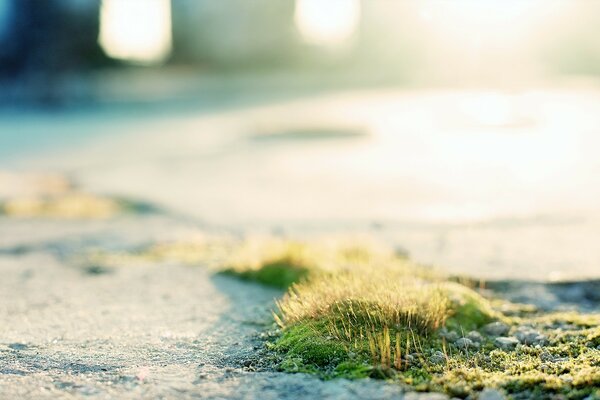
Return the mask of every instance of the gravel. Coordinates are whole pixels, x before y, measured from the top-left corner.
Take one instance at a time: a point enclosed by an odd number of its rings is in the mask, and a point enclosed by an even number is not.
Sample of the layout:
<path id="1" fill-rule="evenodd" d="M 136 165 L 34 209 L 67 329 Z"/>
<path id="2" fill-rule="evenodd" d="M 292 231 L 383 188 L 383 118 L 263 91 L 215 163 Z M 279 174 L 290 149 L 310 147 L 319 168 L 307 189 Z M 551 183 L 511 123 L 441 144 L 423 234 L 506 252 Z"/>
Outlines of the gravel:
<path id="1" fill-rule="evenodd" d="M 477 399 L 480 400 L 504 400 L 505 396 L 500 392 L 498 390 L 486 388 L 479 395 Z"/>
<path id="2" fill-rule="evenodd" d="M 544 345 L 547 341 L 547 337 L 531 327 L 525 326 L 519 326 L 513 335 L 523 344 L 536 346 L 534 345 Z"/>
<path id="3" fill-rule="evenodd" d="M 444 338 L 448 341 L 452 343 L 456 342 L 460 337 L 455 331 L 447 331 L 445 327 L 440 330 L 440 336 Z"/>
<path id="4" fill-rule="evenodd" d="M 446 357 L 443 352 L 439 351 L 435 351 L 429 358 L 429 361 L 434 364 L 444 364 L 446 361 Z"/>
<path id="5" fill-rule="evenodd" d="M 503 336 L 507 334 L 510 330 L 510 328 L 508 325 L 501 322 L 493 322 L 488 324 L 483 327 L 483 331 L 487 334 L 493 336 Z"/>
<path id="6" fill-rule="evenodd" d="M 472 331 L 468 333 L 466 337 L 467 338 L 476 343 L 481 344 L 484 340 L 483 336 L 478 332 L 476 331 Z"/>
<path id="7" fill-rule="evenodd" d="M 512 350 L 519 344 L 519 340 L 513 337 L 498 337 L 494 339 L 494 344 L 498 347 L 504 350 Z"/>
<path id="8" fill-rule="evenodd" d="M 475 342 L 468 338 L 460 338 L 454 342 L 455 345 L 461 349 L 467 350 L 468 349 L 475 349 L 479 348 L 479 344 Z"/>

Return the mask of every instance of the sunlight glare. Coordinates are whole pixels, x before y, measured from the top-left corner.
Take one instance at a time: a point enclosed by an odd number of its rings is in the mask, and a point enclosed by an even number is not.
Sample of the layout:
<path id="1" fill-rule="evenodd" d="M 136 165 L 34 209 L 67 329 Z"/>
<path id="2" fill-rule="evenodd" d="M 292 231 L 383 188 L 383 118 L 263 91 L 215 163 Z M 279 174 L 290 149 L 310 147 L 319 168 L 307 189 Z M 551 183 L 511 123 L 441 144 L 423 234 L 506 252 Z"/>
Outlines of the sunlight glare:
<path id="1" fill-rule="evenodd" d="M 324 45 L 333 45 L 342 43 L 350 39 L 356 30 L 360 19 L 360 0 L 296 0 L 295 21 L 297 28 L 307 42 Z"/>
<path id="2" fill-rule="evenodd" d="M 550 14 L 557 12 L 562 1 L 558 0 L 459 0 L 455 1 L 439 0 L 426 0 L 421 2 L 419 11 L 421 18 L 437 31 L 445 36 L 449 35 L 453 39 L 474 40 L 479 41 L 486 38 L 508 42 L 518 41 L 521 36 L 533 27 L 536 21 L 546 17 Z"/>
<path id="3" fill-rule="evenodd" d="M 163 61 L 170 53 L 172 44 L 170 0 L 103 0 L 100 18 L 100 32 L 99 41 L 106 54 L 113 58 L 143 63 L 153 63 Z"/>

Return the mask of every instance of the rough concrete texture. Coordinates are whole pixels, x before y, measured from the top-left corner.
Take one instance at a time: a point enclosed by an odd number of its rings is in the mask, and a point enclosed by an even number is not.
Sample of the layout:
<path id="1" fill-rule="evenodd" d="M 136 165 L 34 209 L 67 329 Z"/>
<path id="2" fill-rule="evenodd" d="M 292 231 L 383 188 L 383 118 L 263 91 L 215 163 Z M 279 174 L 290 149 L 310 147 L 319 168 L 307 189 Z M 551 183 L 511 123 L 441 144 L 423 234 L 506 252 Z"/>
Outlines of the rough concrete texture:
<path id="1" fill-rule="evenodd" d="M 90 245 L 109 247 L 139 244 L 158 237 L 189 230 L 168 219 L 150 217 L 145 220 L 125 219 L 109 221 L 79 222 L 0 220 L 1 241 L 0 256 L 0 399 L 30 398 L 215 398 L 252 399 L 290 398 L 389 398 L 401 394 L 398 387 L 374 381 L 351 382 L 342 380 L 325 382 L 311 376 L 252 371 L 247 362 L 256 352 L 257 336 L 269 321 L 269 311 L 280 292 L 226 277 L 215 276 L 202 267 L 162 264 L 126 267 L 92 274 L 68 262 L 70 253 L 74 247 Z"/>

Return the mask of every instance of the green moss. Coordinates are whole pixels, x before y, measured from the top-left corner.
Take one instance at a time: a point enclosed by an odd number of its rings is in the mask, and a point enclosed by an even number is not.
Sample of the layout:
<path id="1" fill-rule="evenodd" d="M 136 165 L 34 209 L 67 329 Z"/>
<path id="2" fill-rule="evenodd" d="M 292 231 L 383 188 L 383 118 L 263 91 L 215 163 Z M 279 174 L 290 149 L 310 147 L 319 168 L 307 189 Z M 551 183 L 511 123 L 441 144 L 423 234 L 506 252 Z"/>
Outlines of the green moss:
<path id="1" fill-rule="evenodd" d="M 562 321 L 559 314 L 548 316 L 540 314 L 529 319 L 529 323 L 548 337 L 548 345 L 543 347 L 523 346 L 514 351 L 506 351 L 494 348 L 492 338 L 485 337 L 481 347 L 465 352 L 446 342 L 435 332 L 431 333 L 399 327 L 390 330 L 388 348 L 392 348 L 390 364 L 382 364 L 379 357 L 381 353 L 378 349 L 376 358 L 369 351 L 369 335 L 381 335 L 382 326 L 375 324 L 368 325 L 376 331 L 360 336 L 355 335 L 348 339 L 338 336 L 331 336 L 330 320 L 316 320 L 298 323 L 285 328 L 273 347 L 283 358 L 279 369 L 289 372 L 301 372 L 314 373 L 325 379 L 338 378 L 358 379 L 367 377 L 394 381 L 418 391 L 439 391 L 458 398 L 475 397 L 483 388 L 494 387 L 515 399 L 545 399 L 554 397 L 568 399 L 594 398 L 600 394 L 600 350 L 594 346 L 599 337 L 600 327 L 586 327 L 596 321 L 594 316 L 580 316 L 576 318 L 571 314 L 565 314 Z M 507 320 L 500 312 L 492 308 L 489 302 L 475 293 L 457 289 L 446 328 L 461 332 L 481 328 L 484 324 L 497 319 Z M 400 338 L 402 356 L 400 364 L 394 363 L 397 338 Z M 446 362 L 435 363 L 429 360 L 433 354 L 440 351 L 445 354 Z M 356 322 L 366 327 L 368 321 L 358 318 Z M 411 354 L 411 363 L 405 361 L 405 354 Z"/>
<path id="2" fill-rule="evenodd" d="M 429 383 L 431 382 L 432 376 L 430 372 L 426 368 L 422 367 L 414 367 L 409 369 L 401 374 L 401 378 L 403 382 L 417 388 L 421 391 L 427 390 L 430 388 Z"/>
<path id="3" fill-rule="evenodd" d="M 334 257 L 316 257 L 306 246 L 284 245 L 266 254 L 259 252 L 229 261 L 230 247 L 215 251 L 210 243 L 173 243 L 154 246 L 137 255 L 116 258 L 115 263 L 98 264 L 111 266 L 133 260 L 178 260 L 189 264 L 204 263 L 211 253 L 230 266 L 224 273 L 279 288 L 292 287 L 280 302 L 276 320 L 282 329 L 280 334 L 270 336 L 269 353 L 263 357 L 285 372 L 315 374 L 324 379 L 343 378 L 351 379 L 374 378 L 393 381 L 412 390 L 444 392 L 453 397 L 474 398 L 485 388 L 496 388 L 514 399 L 600 399 L 600 315 L 571 312 L 544 312 L 532 307 L 484 297 L 470 287 L 475 283 L 465 280 L 453 281 L 404 260 L 387 257 L 375 257 L 362 248 L 347 248 Z M 510 352 L 496 348 L 493 337 L 486 336 L 482 326 L 493 321 L 501 321 L 513 326 L 530 325 L 547 339 L 542 347 L 520 345 Z M 473 329 L 484 335 L 478 347 L 460 348 L 438 330 L 443 327 L 459 336 L 467 336 Z"/>
<path id="4" fill-rule="evenodd" d="M 448 328 L 460 331 L 467 332 L 478 328 L 493 320 L 492 316 L 489 315 L 482 311 L 475 302 L 470 301 L 456 308 L 453 314 L 446 322 Z"/>
<path id="5" fill-rule="evenodd" d="M 337 365 L 334 371 L 335 377 L 339 377 L 349 379 L 359 379 L 369 377 L 373 371 L 373 367 L 363 362 L 355 361 L 343 361 Z"/>
<path id="6" fill-rule="evenodd" d="M 450 287 L 449 295 L 452 300 L 452 306 L 450 315 L 446 322 L 448 328 L 462 332 L 466 332 L 477 329 L 488 323 L 498 319 L 506 319 L 503 315 L 493 309 L 491 303 L 474 291 L 467 288 L 458 286 L 455 284 Z"/>
<path id="7" fill-rule="evenodd" d="M 293 327 L 285 331 L 282 336 L 276 343 L 274 348 L 278 351 L 285 353 L 287 359 L 291 358 L 301 360 L 304 365 L 319 367 L 328 367 L 332 365 L 337 365 L 339 362 L 348 358 L 348 352 L 342 343 L 333 340 L 327 335 L 322 326 L 307 323 Z"/>
<path id="8" fill-rule="evenodd" d="M 436 391 L 460 398 L 476 398 L 484 388 L 496 388 L 514 399 L 582 399 L 600 395 L 600 316 L 575 313 L 548 313 L 526 305 L 515 304 L 499 299 L 488 299 L 469 287 L 474 283 L 467 280 L 452 280 L 423 269 L 409 262 L 387 257 L 374 258 L 362 249 L 348 249 L 338 255 L 342 267 L 322 269 L 323 262 L 314 257 L 301 257 L 294 247 L 286 253 L 296 256 L 276 257 L 276 261 L 238 264 L 225 272 L 250 280 L 282 288 L 294 285 L 278 304 L 277 322 L 283 329 L 269 346 L 280 370 L 293 373 L 299 372 L 315 374 L 324 379 L 343 378 L 351 379 L 372 378 L 389 380 L 418 391 Z M 512 351 L 497 349 L 493 338 L 484 334 L 483 326 L 492 321 L 500 321 L 513 326 L 530 325 L 544 336 L 544 346 L 519 345 Z M 478 343 L 462 349 L 448 335 L 467 336 L 473 329 L 483 336 L 472 335 Z M 441 326 L 452 332 L 440 333 Z"/>
<path id="9" fill-rule="evenodd" d="M 299 357 L 287 357 L 282 360 L 278 366 L 278 369 L 281 371 L 291 373 L 304 373 L 319 374 L 319 370 L 318 367 L 306 363 L 303 358 Z"/>
<path id="10" fill-rule="evenodd" d="M 600 327 L 596 327 L 596 328 L 590 330 L 590 331 L 586 337 L 587 342 L 589 347 L 594 347 L 599 348 L 600 346 Z"/>
<path id="11" fill-rule="evenodd" d="M 529 398 L 540 399 L 558 395 L 562 398 L 580 399 L 593 394 L 600 383 L 600 351 L 583 346 L 585 335 L 571 337 L 573 342 L 568 346 L 563 344 L 538 347 L 523 346 L 515 351 L 508 352 L 500 350 L 474 352 L 473 354 L 454 354 L 445 368 L 436 372 L 433 380 L 443 386 L 445 391 L 450 392 L 449 386 L 461 381 L 469 388 L 470 392 L 477 391 L 484 387 L 493 386 L 504 390 L 517 398 Z M 554 341 L 552 336 L 549 341 Z"/>
<path id="12" fill-rule="evenodd" d="M 306 278 L 309 273 L 309 269 L 301 265 L 296 264 L 291 260 L 285 258 L 266 263 L 256 269 L 245 269 L 230 268 L 224 269 L 221 273 L 232 276 L 238 277 L 244 280 L 253 281 L 266 285 L 284 289 Z"/>

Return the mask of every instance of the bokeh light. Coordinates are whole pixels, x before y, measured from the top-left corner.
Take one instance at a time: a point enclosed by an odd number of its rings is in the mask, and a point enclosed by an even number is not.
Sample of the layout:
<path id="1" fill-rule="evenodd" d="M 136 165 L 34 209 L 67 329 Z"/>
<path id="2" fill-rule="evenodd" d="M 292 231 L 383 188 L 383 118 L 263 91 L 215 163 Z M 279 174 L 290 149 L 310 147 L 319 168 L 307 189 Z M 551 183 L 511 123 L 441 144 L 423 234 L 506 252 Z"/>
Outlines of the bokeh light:
<path id="1" fill-rule="evenodd" d="M 295 21 L 298 29 L 306 41 L 318 44 L 329 45 L 340 44 L 352 37 L 358 27 L 361 9 L 359 0 L 329 0 L 325 1 L 317 0 L 296 0 L 295 17 Z"/>
<path id="2" fill-rule="evenodd" d="M 150 63 L 163 61 L 170 53 L 172 44 L 171 25 L 171 15 L 170 0 L 103 0 L 100 18 L 100 35 L 99 40 L 104 50 L 110 57 L 135 62 Z"/>

